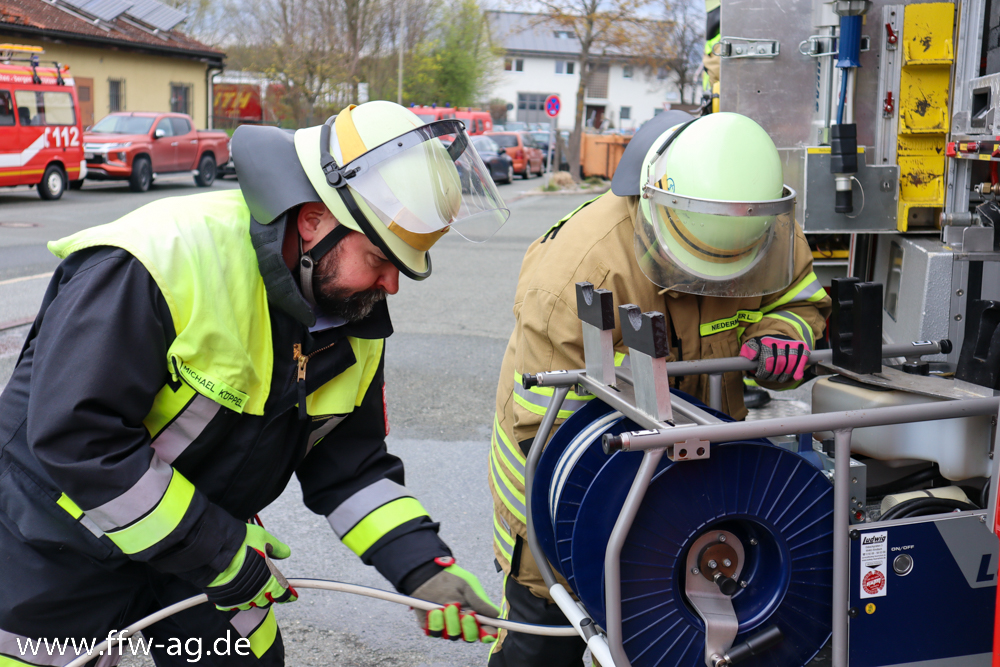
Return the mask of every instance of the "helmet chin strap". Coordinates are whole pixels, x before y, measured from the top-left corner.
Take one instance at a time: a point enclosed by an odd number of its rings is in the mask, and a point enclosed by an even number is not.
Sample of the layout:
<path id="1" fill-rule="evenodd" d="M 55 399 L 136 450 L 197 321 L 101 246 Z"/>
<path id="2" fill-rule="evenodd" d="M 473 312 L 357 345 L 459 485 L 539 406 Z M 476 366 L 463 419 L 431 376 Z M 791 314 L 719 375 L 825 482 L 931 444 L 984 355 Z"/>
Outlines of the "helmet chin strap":
<path id="1" fill-rule="evenodd" d="M 299 283 L 303 295 L 313 307 L 317 306 L 313 286 L 313 274 L 315 268 L 323 257 L 328 253 L 352 230 L 344 225 L 338 225 L 306 253 L 303 249 L 303 241 L 300 234 L 298 238 L 299 252 Z"/>

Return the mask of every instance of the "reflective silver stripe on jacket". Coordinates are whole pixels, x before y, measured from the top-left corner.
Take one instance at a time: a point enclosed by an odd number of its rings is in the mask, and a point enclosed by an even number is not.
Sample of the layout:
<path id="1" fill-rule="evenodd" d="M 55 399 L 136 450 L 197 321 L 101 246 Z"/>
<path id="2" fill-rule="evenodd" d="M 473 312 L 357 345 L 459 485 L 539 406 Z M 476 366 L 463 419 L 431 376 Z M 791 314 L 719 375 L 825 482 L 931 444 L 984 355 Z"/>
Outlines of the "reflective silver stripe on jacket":
<path id="1" fill-rule="evenodd" d="M 307 453 L 313 448 L 318 441 L 328 435 L 340 423 L 345 419 L 347 415 L 335 415 L 329 419 L 321 426 L 310 434 L 308 438 Z"/>
<path id="2" fill-rule="evenodd" d="M 37 638 L 30 638 L 0 629 L 0 657 L 9 656 L 17 663 L 50 667 L 62 667 L 73 661 L 78 656 L 69 637 L 55 637 L 60 643 L 58 647 L 54 647 L 51 638 L 46 646 L 45 640 L 37 640 Z M 65 649 L 63 642 L 70 643 Z M 63 656 L 59 654 L 61 649 L 65 652 Z M 41 645 L 35 644 L 36 640 Z M 78 641 L 80 638 L 72 638 Z M 94 641 L 99 643 L 99 639 Z"/>
<path id="3" fill-rule="evenodd" d="M 173 463 L 200 434 L 221 408 L 220 404 L 200 394 L 196 394 L 195 398 L 189 403 L 179 416 L 154 438 L 151 445 L 161 460 L 168 463 Z"/>
<path id="4" fill-rule="evenodd" d="M 355 493 L 334 510 L 327 518 L 332 528 L 339 538 L 343 538 L 349 531 L 370 513 L 389 502 L 401 498 L 414 496 L 405 487 L 388 479 L 382 479 Z"/>
<path id="5" fill-rule="evenodd" d="M 229 622 L 240 635 L 245 638 L 249 637 L 264 621 L 269 611 L 269 607 L 255 607 L 248 610 L 241 611 L 231 618 Z"/>
<path id="6" fill-rule="evenodd" d="M 79 519 L 80 523 L 91 532 L 94 536 L 99 538 L 105 534 L 96 523 L 85 513 Z"/>
<path id="7" fill-rule="evenodd" d="M 550 404 L 552 399 L 552 394 L 547 394 L 537 393 L 529 389 L 525 389 L 520 383 L 513 384 L 515 395 L 541 409 L 543 414 Z M 589 399 L 585 400 L 576 400 L 566 397 L 559 411 L 573 412 L 589 403 Z"/>
<path id="8" fill-rule="evenodd" d="M 173 468 L 154 453 L 148 470 L 130 489 L 112 500 L 94 509 L 85 512 L 99 528 L 106 532 L 118 529 L 130 525 L 150 512 L 157 506 L 169 486 L 173 472 Z"/>

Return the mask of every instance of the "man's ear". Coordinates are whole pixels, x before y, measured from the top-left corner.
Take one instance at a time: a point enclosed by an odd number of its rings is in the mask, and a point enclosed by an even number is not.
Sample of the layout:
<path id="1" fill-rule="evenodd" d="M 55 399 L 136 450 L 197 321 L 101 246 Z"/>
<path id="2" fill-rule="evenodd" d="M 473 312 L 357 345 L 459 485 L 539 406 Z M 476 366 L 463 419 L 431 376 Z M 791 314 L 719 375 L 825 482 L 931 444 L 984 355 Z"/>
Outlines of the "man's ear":
<path id="1" fill-rule="evenodd" d="M 299 234 L 305 243 L 312 243 L 329 231 L 329 225 L 332 220 L 332 215 L 324 204 L 317 202 L 312 202 L 301 205 L 298 215 L 297 224 Z"/>

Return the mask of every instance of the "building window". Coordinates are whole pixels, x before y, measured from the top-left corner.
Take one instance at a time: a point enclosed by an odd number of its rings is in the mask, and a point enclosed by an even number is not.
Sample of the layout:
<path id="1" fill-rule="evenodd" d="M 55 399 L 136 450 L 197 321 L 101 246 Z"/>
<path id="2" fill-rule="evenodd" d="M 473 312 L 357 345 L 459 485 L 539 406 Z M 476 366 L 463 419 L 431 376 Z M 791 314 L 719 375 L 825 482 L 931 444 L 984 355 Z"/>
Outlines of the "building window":
<path id="1" fill-rule="evenodd" d="M 666 67 L 658 67 L 657 75 L 657 79 L 662 80 L 666 79 L 668 76 L 668 72 Z"/>
<path id="2" fill-rule="evenodd" d="M 512 71 L 513 67 L 513 64 L 512 59 L 505 59 L 504 62 L 504 70 L 507 71 Z"/>
<path id="3" fill-rule="evenodd" d="M 575 62 L 569 61 L 555 61 L 555 68 L 556 74 L 562 74 L 573 75 L 575 71 Z"/>
<path id="4" fill-rule="evenodd" d="M 620 120 L 631 120 L 631 107 L 623 106 L 620 111 Z"/>
<path id="5" fill-rule="evenodd" d="M 189 84 L 182 84 L 170 83 L 170 104 L 171 112 L 177 113 L 181 113 L 190 115 L 191 110 L 190 106 L 192 86 Z"/>
<path id="6" fill-rule="evenodd" d="M 523 59 L 515 59 L 514 64 L 514 71 L 519 72 L 523 72 L 523 63 L 524 63 Z"/>
<path id="7" fill-rule="evenodd" d="M 570 39 L 574 37 L 574 33 L 571 31 L 555 31 L 554 34 L 555 38 L 560 39 Z"/>
<path id="8" fill-rule="evenodd" d="M 122 111 L 126 109 L 125 90 L 125 79 L 109 79 L 109 110 L 112 112 Z"/>
<path id="9" fill-rule="evenodd" d="M 623 68 L 623 78 L 633 78 L 633 66 L 629 65 L 625 65 Z"/>

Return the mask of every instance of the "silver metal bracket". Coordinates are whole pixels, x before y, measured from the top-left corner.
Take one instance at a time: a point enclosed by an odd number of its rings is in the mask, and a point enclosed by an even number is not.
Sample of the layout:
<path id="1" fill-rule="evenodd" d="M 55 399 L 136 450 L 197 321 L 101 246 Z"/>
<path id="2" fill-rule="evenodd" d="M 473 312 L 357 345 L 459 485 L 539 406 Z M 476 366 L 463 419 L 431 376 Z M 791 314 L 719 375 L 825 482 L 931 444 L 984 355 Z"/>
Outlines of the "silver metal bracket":
<path id="1" fill-rule="evenodd" d="M 723 36 L 712 48 L 712 54 L 725 59 L 750 58 L 761 59 L 769 59 L 776 58 L 779 54 L 779 41 L 770 39 L 759 39 Z"/>
<path id="2" fill-rule="evenodd" d="M 812 35 L 798 44 L 798 49 L 800 54 L 816 58 L 832 56 L 835 57 L 839 55 L 839 51 L 823 51 L 823 46 L 822 42 L 828 42 L 835 41 L 835 38 L 829 35 Z M 870 50 L 871 40 L 870 36 L 862 35 L 860 41 L 860 52 L 866 52 Z"/>
<path id="3" fill-rule="evenodd" d="M 582 325 L 586 371 L 589 377 L 596 379 L 606 385 L 612 386 L 616 384 L 614 359 L 613 330 L 603 331 L 583 320 Z"/>
<path id="4" fill-rule="evenodd" d="M 633 304 L 626 304 L 619 307 L 623 341 L 628 348 L 637 410 L 653 419 L 662 422 L 673 422 L 666 358 L 670 352 L 668 341 L 668 327 L 665 314 L 657 312 L 642 313 L 639 307 Z"/>
<path id="5" fill-rule="evenodd" d="M 606 385 L 612 386 L 616 384 L 614 357 L 613 334 L 615 323 L 614 318 L 613 295 L 609 290 L 597 289 L 589 282 L 576 283 L 577 310 L 582 326 L 586 370 L 588 376 Z"/>
<path id="6" fill-rule="evenodd" d="M 735 552 L 736 559 L 729 577 L 737 581 L 743 569 L 745 557 L 743 545 L 735 535 L 725 530 L 709 530 L 694 541 L 688 552 L 685 573 L 685 595 L 705 624 L 705 664 L 709 667 L 714 667 L 717 657 L 726 655 L 738 633 L 739 625 L 730 597 L 722 592 L 719 587 L 705 572 L 704 554 L 715 545 L 725 545 Z"/>
<path id="7" fill-rule="evenodd" d="M 630 364 L 632 370 L 636 403 L 636 407 L 646 415 L 662 422 L 671 422 L 673 418 L 670 397 L 669 383 L 665 357 L 656 358 L 632 348 L 629 348 Z"/>
<path id="8" fill-rule="evenodd" d="M 668 456 L 672 461 L 677 462 L 704 459 L 710 458 L 710 441 L 694 438 L 667 447 L 666 452 Z"/>

